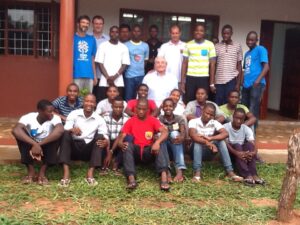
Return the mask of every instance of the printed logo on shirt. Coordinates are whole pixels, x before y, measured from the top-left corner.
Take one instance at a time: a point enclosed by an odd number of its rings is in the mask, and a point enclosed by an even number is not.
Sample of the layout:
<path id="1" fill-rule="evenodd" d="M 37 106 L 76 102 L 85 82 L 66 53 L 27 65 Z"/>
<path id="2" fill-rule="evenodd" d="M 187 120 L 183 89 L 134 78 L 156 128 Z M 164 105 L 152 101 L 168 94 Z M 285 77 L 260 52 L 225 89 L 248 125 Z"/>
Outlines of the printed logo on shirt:
<path id="1" fill-rule="evenodd" d="M 251 55 L 250 55 L 246 57 L 245 62 L 245 72 L 246 74 L 250 73 L 251 58 Z"/>
<path id="2" fill-rule="evenodd" d="M 152 140 L 153 136 L 153 132 L 149 131 L 147 131 L 146 130 L 145 135 L 146 140 Z"/>
<path id="3" fill-rule="evenodd" d="M 179 130 L 179 125 L 180 124 L 176 123 L 172 125 L 172 130 L 177 131 L 175 130 Z"/>
<path id="4" fill-rule="evenodd" d="M 207 56 L 208 54 L 208 50 L 206 49 L 202 49 L 201 52 L 201 56 Z"/>
<path id="5" fill-rule="evenodd" d="M 140 62 L 142 57 L 140 55 L 136 54 L 134 55 L 134 59 L 136 62 Z"/>
<path id="6" fill-rule="evenodd" d="M 78 42 L 78 51 L 80 52 L 79 57 L 78 61 L 79 60 L 86 61 L 88 60 L 88 56 L 87 53 L 89 49 L 88 45 L 89 44 L 85 41 L 82 40 Z"/>

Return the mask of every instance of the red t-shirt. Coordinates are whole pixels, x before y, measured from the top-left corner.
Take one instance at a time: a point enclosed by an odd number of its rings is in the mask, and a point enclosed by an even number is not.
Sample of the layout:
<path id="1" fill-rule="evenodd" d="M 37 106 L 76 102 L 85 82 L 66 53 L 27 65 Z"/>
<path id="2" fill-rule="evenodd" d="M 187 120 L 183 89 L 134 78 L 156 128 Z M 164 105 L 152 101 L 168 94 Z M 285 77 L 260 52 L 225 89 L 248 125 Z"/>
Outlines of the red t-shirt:
<path id="1" fill-rule="evenodd" d="M 155 133 L 159 131 L 159 130 L 162 126 L 159 120 L 152 116 L 147 116 L 146 120 L 141 120 L 136 116 L 135 116 L 131 118 L 123 125 L 122 132 L 126 134 L 131 135 L 134 137 L 134 144 L 144 147 L 145 146 L 151 145 L 153 142 L 153 137 Z"/>
<path id="2" fill-rule="evenodd" d="M 136 114 L 136 106 L 138 102 L 138 99 L 133 99 L 129 101 L 128 100 L 127 107 L 127 108 L 131 110 L 132 112 Z M 147 115 L 150 116 L 157 107 L 154 101 L 153 100 L 149 100 L 148 98 L 148 108 Z"/>

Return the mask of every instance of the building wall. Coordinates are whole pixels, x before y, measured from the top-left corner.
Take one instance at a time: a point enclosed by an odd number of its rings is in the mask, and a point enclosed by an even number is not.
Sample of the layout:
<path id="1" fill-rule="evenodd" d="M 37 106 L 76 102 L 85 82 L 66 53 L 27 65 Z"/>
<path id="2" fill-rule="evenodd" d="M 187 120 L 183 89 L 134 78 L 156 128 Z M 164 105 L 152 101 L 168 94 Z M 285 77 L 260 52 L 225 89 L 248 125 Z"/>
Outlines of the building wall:
<path id="1" fill-rule="evenodd" d="M 105 32 L 107 33 L 109 27 L 113 25 L 119 24 L 119 8 L 127 8 L 157 11 L 176 12 L 218 15 L 220 16 L 220 28 L 226 24 L 231 24 L 234 29 L 234 40 L 243 44 L 243 50 L 246 51 L 247 47 L 245 44 L 245 35 L 251 30 L 256 30 L 259 34 L 261 20 L 272 20 L 287 21 L 300 22 L 300 15 L 299 11 L 300 7 L 300 0 L 254 0 L 250 1 L 242 0 L 212 0 L 208 1 L 202 0 L 187 0 L 183 1 L 175 0 L 154 0 L 150 1 L 142 0 L 115 0 L 111 1 L 101 0 L 78 0 L 78 15 L 85 14 L 92 16 L 99 14 L 105 18 Z"/>

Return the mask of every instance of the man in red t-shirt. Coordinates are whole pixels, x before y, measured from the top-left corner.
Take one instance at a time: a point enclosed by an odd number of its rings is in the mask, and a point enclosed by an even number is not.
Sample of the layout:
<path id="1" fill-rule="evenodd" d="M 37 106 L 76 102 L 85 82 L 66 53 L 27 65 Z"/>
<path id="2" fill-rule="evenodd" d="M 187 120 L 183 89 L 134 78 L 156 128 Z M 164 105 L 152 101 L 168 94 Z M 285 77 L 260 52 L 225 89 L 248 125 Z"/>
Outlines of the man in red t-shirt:
<path id="1" fill-rule="evenodd" d="M 142 84 L 139 85 L 137 89 L 137 93 L 138 99 L 137 99 L 133 99 L 128 101 L 127 106 L 125 110 L 125 113 L 131 117 L 136 115 L 136 108 L 138 100 L 139 99 L 142 98 L 148 98 L 148 93 L 149 89 L 148 85 L 142 83 Z M 153 100 L 148 99 L 148 109 L 147 114 L 148 116 L 151 115 L 155 117 L 157 117 L 159 113 L 159 110 Z"/>
<path id="2" fill-rule="evenodd" d="M 160 186 L 161 190 L 168 191 L 170 187 L 168 183 L 167 175 L 169 159 L 167 149 L 164 142 L 168 136 L 168 132 L 166 128 L 160 123 L 158 119 L 147 115 L 148 107 L 148 99 L 142 98 L 138 100 L 136 108 L 137 115 L 131 118 L 125 123 L 119 136 L 119 145 L 123 151 L 123 163 L 125 175 L 127 178 L 128 185 L 127 186 L 128 189 L 135 189 L 137 185 L 135 178 L 136 176 L 135 161 L 139 161 L 145 164 L 151 162 L 155 161 L 156 170 L 161 176 L 161 181 Z M 133 137 L 133 142 L 127 142 L 125 138 L 126 137 Z M 160 132 L 160 136 L 154 141 L 154 134 Z"/>

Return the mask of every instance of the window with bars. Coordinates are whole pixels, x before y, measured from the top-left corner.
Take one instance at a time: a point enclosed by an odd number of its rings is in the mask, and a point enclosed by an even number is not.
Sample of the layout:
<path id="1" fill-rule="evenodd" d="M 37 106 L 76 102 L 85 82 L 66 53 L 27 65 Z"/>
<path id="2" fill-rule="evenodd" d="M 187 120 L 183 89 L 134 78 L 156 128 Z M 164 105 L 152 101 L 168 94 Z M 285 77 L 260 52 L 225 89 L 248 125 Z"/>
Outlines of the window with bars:
<path id="1" fill-rule="evenodd" d="M 174 13 L 153 11 L 149 11 L 129 9 L 120 9 L 120 24 L 124 23 L 131 26 L 135 24 L 139 24 L 143 27 L 144 39 L 148 38 L 144 35 L 148 33 L 148 27 L 155 23 L 159 29 L 160 39 L 164 42 L 169 41 L 169 29 L 173 24 L 177 24 L 181 27 L 182 31 L 181 39 L 184 41 L 190 41 L 193 37 L 193 28 L 196 23 L 204 23 L 206 26 L 206 38 L 210 40 L 215 36 L 218 36 L 219 16 L 182 13 Z"/>
<path id="2" fill-rule="evenodd" d="M 56 33 L 58 24 L 57 19 L 53 17 L 57 12 L 52 4 L 28 4 L 19 2 L 17 3 L 0 3 L 0 55 L 11 55 L 34 56 L 56 56 L 56 50 L 54 46 L 57 46 L 57 37 Z"/>

